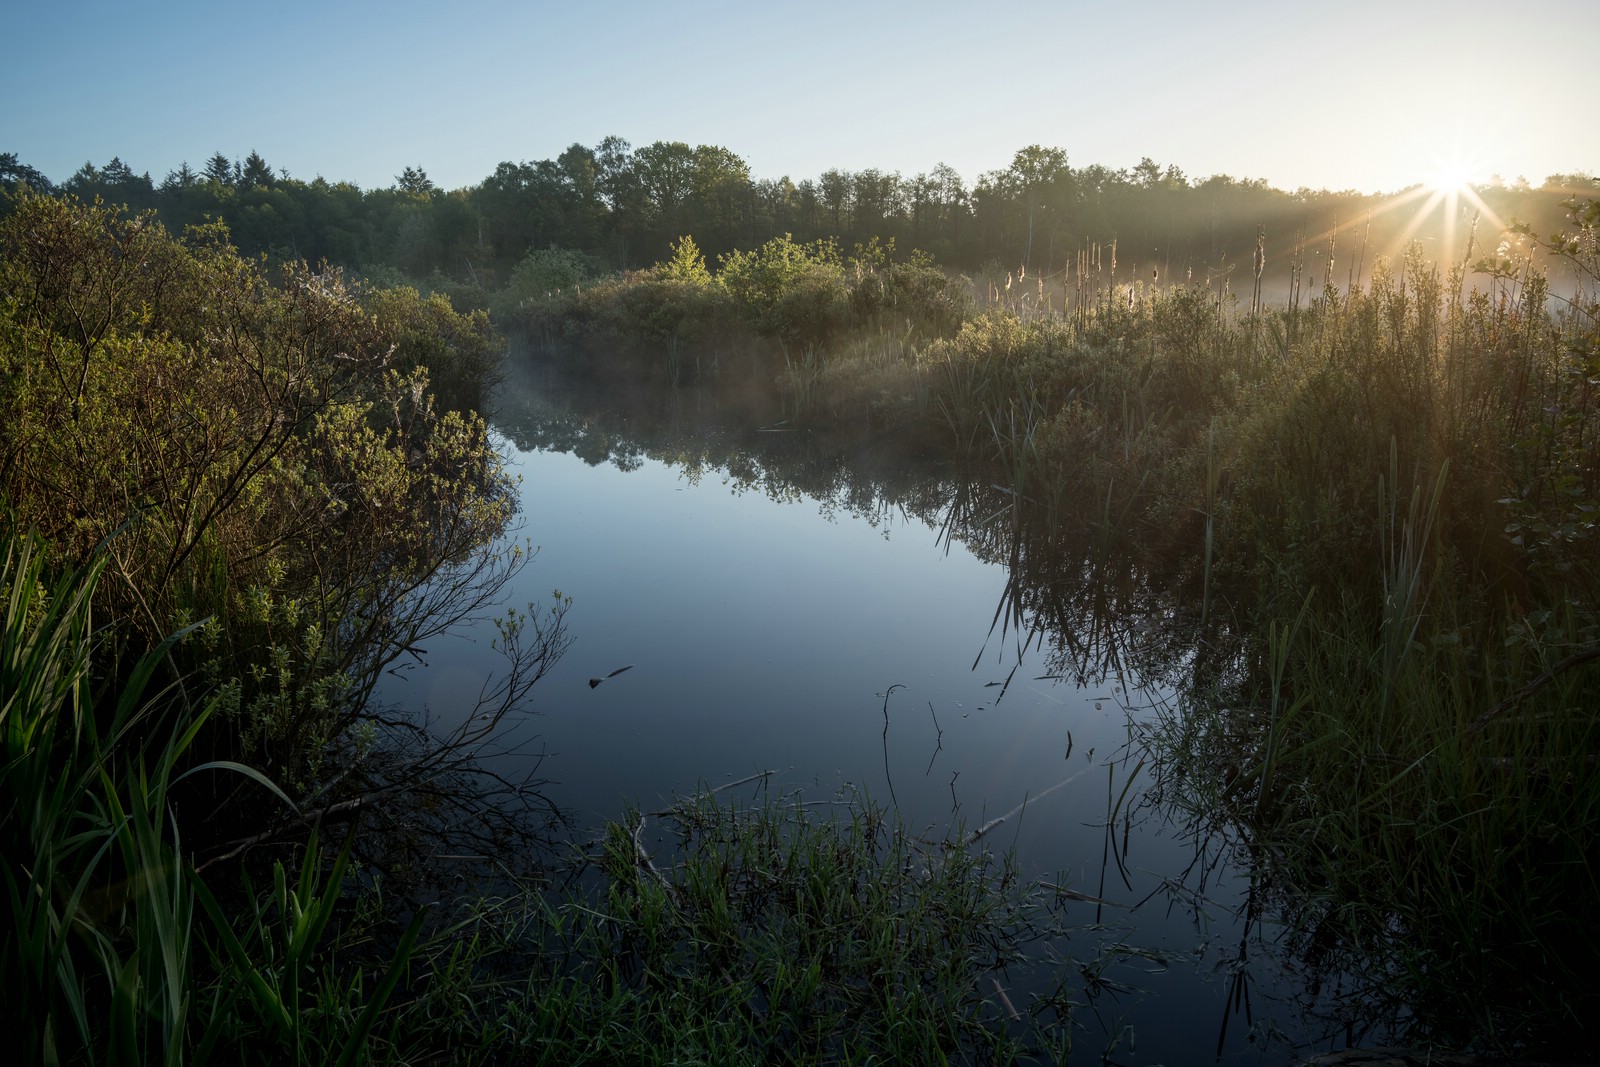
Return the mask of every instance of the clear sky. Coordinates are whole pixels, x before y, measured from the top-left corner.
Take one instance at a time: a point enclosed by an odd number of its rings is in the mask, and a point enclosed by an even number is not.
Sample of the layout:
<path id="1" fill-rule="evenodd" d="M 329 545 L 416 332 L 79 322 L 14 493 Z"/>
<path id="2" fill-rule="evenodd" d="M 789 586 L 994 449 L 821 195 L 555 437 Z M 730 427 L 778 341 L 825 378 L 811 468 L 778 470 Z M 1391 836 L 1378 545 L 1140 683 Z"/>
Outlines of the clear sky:
<path id="1" fill-rule="evenodd" d="M 432 0 L 127 3 L 5 0 L 7 41 L 0 69 L 0 148 L 61 182 L 87 160 L 101 165 L 115 156 L 158 181 L 185 160 L 197 170 L 216 151 L 238 160 L 253 150 L 289 174 L 387 187 L 405 166 L 420 166 L 446 189 L 477 184 L 501 161 L 539 160 L 616 133 L 637 147 L 660 139 L 723 145 L 745 158 L 756 178 L 814 178 L 829 167 L 920 173 L 945 161 L 969 183 L 1032 142 L 1065 149 L 1073 166 L 1130 167 L 1146 155 L 1196 178 L 1221 172 L 1278 186 L 1391 191 L 1463 165 L 1475 179 L 1600 170 L 1594 42 L 1600 39 L 1600 0 L 1218 0 L 1059 0 L 1000 3 L 880 0 L 778 4 L 762 2 Z"/>

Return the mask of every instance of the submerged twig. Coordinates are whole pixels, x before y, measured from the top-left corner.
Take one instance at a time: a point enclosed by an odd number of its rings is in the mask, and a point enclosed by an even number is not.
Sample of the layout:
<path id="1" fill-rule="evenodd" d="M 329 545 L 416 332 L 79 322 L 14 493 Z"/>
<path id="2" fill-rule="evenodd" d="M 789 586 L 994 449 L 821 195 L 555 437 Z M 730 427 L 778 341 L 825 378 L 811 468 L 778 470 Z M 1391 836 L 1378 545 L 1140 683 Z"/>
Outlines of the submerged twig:
<path id="1" fill-rule="evenodd" d="M 1494 720 L 1519 702 L 1533 695 L 1569 669 L 1600 657 L 1600 645 L 1567 656 L 1548 670 L 1500 702 L 1469 725 L 1466 732 L 1473 734 L 1480 732 Z"/>
<path id="2" fill-rule="evenodd" d="M 1021 1016 L 997 979 L 991 979 L 995 993 L 999 998 L 1009 1018 L 1014 1021 L 1020 1020 Z"/>
<path id="3" fill-rule="evenodd" d="M 590 678 L 588 683 L 591 689 L 596 687 L 605 680 L 621 674 L 633 668 L 634 664 L 630 664 L 614 670 L 603 677 L 594 677 Z"/>
<path id="4" fill-rule="evenodd" d="M 636 860 L 646 871 L 658 881 L 674 904 L 678 904 L 679 900 L 677 887 L 657 868 L 641 840 L 647 817 L 641 815 L 637 826 L 631 836 L 635 848 Z"/>
<path id="5" fill-rule="evenodd" d="M 1034 796 L 1028 798 L 1009 811 L 985 823 L 978 829 L 969 834 L 964 843 L 969 845 L 975 842 L 992 830 L 1012 817 L 1022 813 L 1028 804 L 1039 800 L 1069 785 L 1093 768 L 1086 768 L 1072 775 Z"/>
<path id="6" fill-rule="evenodd" d="M 896 689 L 906 687 L 898 683 L 890 686 L 884 695 L 883 712 L 884 721 L 883 738 L 883 749 L 886 778 L 892 801 L 897 810 L 899 806 L 892 782 L 887 744 L 887 737 L 889 724 L 888 707 L 889 698 Z"/>

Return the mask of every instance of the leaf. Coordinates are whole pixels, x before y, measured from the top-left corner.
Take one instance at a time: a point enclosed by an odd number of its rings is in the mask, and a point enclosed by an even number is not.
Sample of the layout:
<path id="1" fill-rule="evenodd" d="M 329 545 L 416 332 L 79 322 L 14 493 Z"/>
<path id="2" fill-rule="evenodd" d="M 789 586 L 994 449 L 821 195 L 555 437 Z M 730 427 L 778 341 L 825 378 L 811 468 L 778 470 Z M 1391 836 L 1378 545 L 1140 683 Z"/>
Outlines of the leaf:
<path id="1" fill-rule="evenodd" d="M 201 771 L 210 770 L 230 770 L 245 776 L 261 785 L 281 800 L 292 810 L 299 813 L 298 807 L 276 784 L 255 768 L 231 760 L 213 760 L 193 767 L 174 779 L 175 783 Z"/>

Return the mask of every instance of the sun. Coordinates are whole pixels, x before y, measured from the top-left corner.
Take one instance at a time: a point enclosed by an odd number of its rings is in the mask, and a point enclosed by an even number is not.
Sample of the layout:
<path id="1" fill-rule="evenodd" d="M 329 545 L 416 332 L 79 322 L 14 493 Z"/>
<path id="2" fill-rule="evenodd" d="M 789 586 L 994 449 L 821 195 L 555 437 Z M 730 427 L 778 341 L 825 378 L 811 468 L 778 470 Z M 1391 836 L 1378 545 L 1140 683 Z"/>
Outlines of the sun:
<path id="1" fill-rule="evenodd" d="M 1468 192 L 1474 183 L 1475 177 L 1466 164 L 1458 161 L 1442 161 L 1435 164 L 1424 182 L 1429 191 L 1450 196 L 1455 196 Z"/>

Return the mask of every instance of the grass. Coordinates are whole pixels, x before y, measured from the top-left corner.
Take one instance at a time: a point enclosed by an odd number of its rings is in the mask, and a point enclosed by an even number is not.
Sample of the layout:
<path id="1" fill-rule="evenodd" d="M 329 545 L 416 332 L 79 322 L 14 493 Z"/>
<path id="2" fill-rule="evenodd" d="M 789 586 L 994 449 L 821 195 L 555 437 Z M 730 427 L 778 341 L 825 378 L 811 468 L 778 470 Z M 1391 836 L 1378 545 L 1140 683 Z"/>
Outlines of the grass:
<path id="1" fill-rule="evenodd" d="M 6 520 L 0 587 L 6 600 L 0 660 L 1 723 L 6 747 L 0 790 L 4 813 L 5 888 L 12 921 L 0 947 L 10 1008 L 30 1023 L 21 1036 L 23 1053 L 31 1062 L 45 1062 L 104 1042 L 113 1061 L 141 1063 L 146 1050 L 168 1048 L 186 1020 L 191 900 L 175 857 L 175 831 L 168 825 L 165 797 L 175 765 L 204 716 L 174 722 L 164 745 L 153 750 L 142 730 L 161 698 L 144 701 L 144 689 L 168 648 L 159 648 L 136 663 L 123 690 L 108 702 L 95 699 L 91 650 L 107 640 L 92 627 L 89 603 L 94 584 L 108 562 L 103 553 L 89 566 L 48 583 L 40 539 L 19 532 Z"/>
<path id="2" fill-rule="evenodd" d="M 194 1059 L 204 1061 L 216 1046 L 251 1049 L 255 1055 L 296 1063 L 331 1063 L 343 1067 L 366 1060 L 372 1052 L 374 1031 L 405 970 L 423 926 L 427 910 L 418 910 L 400 935 L 391 959 L 373 975 L 373 988 L 368 994 L 361 968 L 341 967 L 325 945 L 335 913 L 340 908 L 354 839 L 352 831 L 324 876 L 317 832 L 312 832 L 298 878 L 291 885 L 282 862 L 274 865 L 272 890 L 260 895 L 247 885 L 241 933 L 197 875 L 190 880 L 222 949 L 215 954 L 214 1006 L 207 1030 L 200 1036 Z"/>

